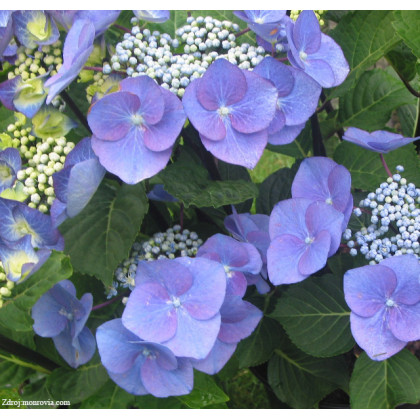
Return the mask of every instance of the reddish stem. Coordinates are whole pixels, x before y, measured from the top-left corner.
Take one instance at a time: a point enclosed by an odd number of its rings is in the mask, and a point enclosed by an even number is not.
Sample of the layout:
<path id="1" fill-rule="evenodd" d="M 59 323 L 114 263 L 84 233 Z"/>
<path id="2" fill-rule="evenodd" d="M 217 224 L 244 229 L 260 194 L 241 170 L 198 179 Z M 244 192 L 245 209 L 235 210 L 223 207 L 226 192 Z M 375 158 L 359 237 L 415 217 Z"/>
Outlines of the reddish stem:
<path id="1" fill-rule="evenodd" d="M 118 29 L 125 31 L 123 32 L 131 33 L 131 30 L 125 27 L 118 24 L 114 24 L 111 26 L 113 26 Z"/>
<path id="2" fill-rule="evenodd" d="M 101 67 L 88 66 L 84 66 L 83 69 L 84 70 L 90 70 L 94 71 L 103 72 L 103 68 Z"/>
<path id="3" fill-rule="evenodd" d="M 246 33 L 250 31 L 250 27 L 249 29 L 248 27 L 235 34 L 236 39 L 237 38 Z"/>
<path id="4" fill-rule="evenodd" d="M 97 305 L 93 307 L 92 306 L 92 311 L 94 311 L 100 309 L 109 305 L 121 299 L 127 295 L 128 294 L 122 294 L 124 295 L 117 296 L 103 303 Z"/>
<path id="5" fill-rule="evenodd" d="M 389 169 L 385 161 L 384 157 L 382 153 L 379 154 L 382 164 L 384 167 L 388 175 L 388 176 L 392 178 L 393 176 L 393 175 Z"/>

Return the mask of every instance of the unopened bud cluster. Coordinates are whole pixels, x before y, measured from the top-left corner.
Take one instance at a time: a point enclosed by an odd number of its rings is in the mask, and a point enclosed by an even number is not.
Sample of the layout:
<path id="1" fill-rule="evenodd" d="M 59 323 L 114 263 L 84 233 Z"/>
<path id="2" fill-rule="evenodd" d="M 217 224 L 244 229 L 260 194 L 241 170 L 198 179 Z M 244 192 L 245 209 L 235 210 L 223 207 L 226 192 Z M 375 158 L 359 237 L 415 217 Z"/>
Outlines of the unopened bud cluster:
<path id="1" fill-rule="evenodd" d="M 31 80 L 37 77 L 45 74 L 50 71 L 49 75 L 52 76 L 56 74 L 62 64 L 62 42 L 59 40 L 51 45 L 45 45 L 37 49 L 26 48 L 23 46 L 19 47 L 17 51 L 17 58 L 15 62 L 15 70 L 8 73 L 8 79 L 12 79 L 17 76 L 21 76 L 23 81 Z"/>
<path id="2" fill-rule="evenodd" d="M 358 253 L 357 248 L 372 265 L 384 259 L 395 255 L 412 254 L 420 258 L 420 189 L 397 173 L 390 177 L 373 192 L 369 193 L 365 199 L 360 202 L 359 207 L 354 209 L 354 214 L 358 217 L 362 216 L 362 211 L 369 214 L 370 222 L 369 227 L 364 227 L 353 235 L 350 229 L 346 230 L 343 236 L 350 248 L 350 254 L 354 256 Z M 397 172 L 403 172 L 404 168 L 397 165 Z"/>
<path id="3" fill-rule="evenodd" d="M 139 261 L 149 261 L 163 259 L 173 259 L 177 257 L 194 257 L 203 241 L 198 237 L 197 233 L 192 232 L 187 229 L 181 230 L 181 225 L 175 225 L 164 232 L 155 233 L 152 238 L 143 242 L 135 242 L 132 247 L 129 258 L 122 262 L 115 272 L 115 276 L 116 280 L 113 284 L 113 286 L 109 292 L 108 298 L 116 295 L 118 286 L 123 285 L 121 287 L 133 289 L 135 285 L 135 277 Z"/>
<path id="4" fill-rule="evenodd" d="M 4 303 L 4 298 L 6 298 L 10 297 L 12 293 L 12 289 L 14 288 L 14 282 L 7 280 L 6 275 L 3 268 L 1 261 L 0 264 L 0 307 L 1 309 Z"/>
<path id="5" fill-rule="evenodd" d="M 321 26 L 324 26 L 325 24 L 324 18 L 322 17 L 324 16 L 326 11 L 322 10 L 314 10 L 315 15 L 317 18 Z M 296 21 L 296 20 L 302 11 L 303 10 L 291 10 L 290 17 L 292 20 Z"/>

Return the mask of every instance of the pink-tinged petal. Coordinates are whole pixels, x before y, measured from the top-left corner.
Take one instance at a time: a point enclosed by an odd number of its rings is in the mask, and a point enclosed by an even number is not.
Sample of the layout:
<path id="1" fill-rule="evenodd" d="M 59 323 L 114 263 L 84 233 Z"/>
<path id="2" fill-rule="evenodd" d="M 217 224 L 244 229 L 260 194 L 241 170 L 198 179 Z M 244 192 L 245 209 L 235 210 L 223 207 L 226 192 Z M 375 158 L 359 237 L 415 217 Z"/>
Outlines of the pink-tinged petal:
<path id="1" fill-rule="evenodd" d="M 212 111 L 218 110 L 222 106 L 227 107 L 242 100 L 247 92 L 248 87 L 244 72 L 236 66 L 225 59 L 220 59 L 212 63 L 199 81 L 196 91 L 197 98 L 200 104 L 206 109 Z"/>
<path id="2" fill-rule="evenodd" d="M 244 70 L 247 83 L 247 90 L 245 95 L 240 101 L 235 103 L 230 106 L 230 119 L 233 128 L 242 133 L 253 133 L 268 128 L 275 115 L 277 101 L 278 95 L 277 90 L 271 82 L 251 72 Z"/>
<path id="3" fill-rule="evenodd" d="M 178 359 L 178 369 L 168 370 L 162 369 L 159 365 L 157 359 L 147 358 L 141 368 L 141 376 L 143 384 L 149 393 L 156 397 L 161 398 L 188 394 L 192 391 L 193 385 L 193 370 L 190 362 L 185 359 Z"/>
<path id="4" fill-rule="evenodd" d="M 352 312 L 350 316 L 351 330 L 353 336 L 357 343 L 368 355 L 372 360 L 381 361 L 387 359 L 400 351 L 408 342 L 398 340 L 389 329 L 387 320 L 388 316 L 384 310 L 381 310 L 371 317 L 367 318 L 358 316 Z"/>
<path id="5" fill-rule="evenodd" d="M 173 337 L 177 329 L 177 311 L 172 303 L 169 295 L 165 288 L 159 284 L 155 283 L 144 283 L 136 286 L 129 298 L 126 307 L 122 316 L 123 325 L 129 330 L 143 339 L 148 341 L 159 342 L 165 341 Z"/>
<path id="6" fill-rule="evenodd" d="M 276 133 L 282 129 L 283 129 L 286 123 L 286 119 L 283 111 L 277 109 L 275 113 L 274 117 L 270 124 L 268 128 L 268 134 L 269 136 Z"/>
<path id="7" fill-rule="evenodd" d="M 144 362 L 144 358 L 139 356 L 136 360 L 132 368 L 127 371 L 123 373 L 115 373 L 108 371 L 110 378 L 120 387 L 129 393 L 135 395 L 145 395 L 149 393 L 143 385 L 140 371 L 141 367 Z"/>
<path id="8" fill-rule="evenodd" d="M 353 210 L 353 197 L 351 193 L 349 196 L 349 198 L 345 209 L 343 212 L 344 217 L 342 227 L 342 231 L 344 232 L 347 227 L 350 218 Z"/>
<path id="9" fill-rule="evenodd" d="M 349 171 L 345 167 L 341 165 L 337 165 L 331 172 L 328 178 L 328 184 L 329 190 L 331 194 L 332 204 L 334 208 L 341 212 L 344 212 L 347 206 L 351 189 L 351 176 Z"/>
<path id="10" fill-rule="evenodd" d="M 162 95 L 165 101 L 165 107 L 163 116 L 161 120 L 155 124 L 151 125 L 148 125 L 144 133 L 144 144 L 149 150 L 157 152 L 163 151 L 173 146 L 184 125 L 186 118 L 181 101 L 171 92 L 162 88 Z"/>
<path id="11" fill-rule="evenodd" d="M 203 258 L 188 258 L 184 257 L 176 261 L 187 266 L 193 277 L 193 283 L 190 289 L 180 297 L 183 307 L 187 310 L 190 315 L 197 320 L 206 320 L 218 313 L 225 297 L 226 285 L 226 279 L 225 272 L 221 264 L 214 261 Z"/>
<path id="12" fill-rule="evenodd" d="M 328 62 L 321 59 L 314 59 L 312 54 L 307 59 L 303 61 L 304 67 L 304 71 L 323 87 L 329 88 L 330 87 L 335 86 L 335 78 L 333 70 Z"/>
<path id="13" fill-rule="evenodd" d="M 257 275 L 254 275 L 246 274 L 246 277 L 248 286 L 255 285 L 259 293 L 262 294 L 268 293 L 270 291 L 270 287 L 267 282 L 263 277 L 261 274 Z"/>
<path id="14" fill-rule="evenodd" d="M 391 258 L 387 258 L 381 261 L 379 265 L 388 267 L 393 270 L 398 280 L 397 285 L 392 295 L 392 299 L 399 304 L 412 305 L 417 304 L 420 300 L 420 263 L 416 256 L 407 254 L 408 255 L 396 256 Z"/>
<path id="15" fill-rule="evenodd" d="M 389 316 L 389 326 L 391 331 L 396 338 L 402 341 L 413 341 L 420 340 L 420 302 L 414 305 L 395 304 L 397 305 L 389 308 L 390 315 Z"/>
<path id="16" fill-rule="evenodd" d="M 207 357 L 201 360 L 194 359 L 190 361 L 196 370 L 212 375 L 218 373 L 222 369 L 232 356 L 236 349 L 237 345 L 236 343 L 232 344 L 225 343 L 217 339 L 213 347 Z"/>
<path id="17" fill-rule="evenodd" d="M 340 244 L 342 232 L 342 225 L 344 217 L 342 213 L 336 210 L 330 205 L 318 201 L 311 204 L 308 208 L 306 214 L 306 226 L 311 237 L 316 237 L 320 231 L 328 231 L 331 237 L 331 243 L 328 255 L 330 257 L 336 252 Z"/>
<path id="18" fill-rule="evenodd" d="M 308 235 L 308 230 L 306 226 L 306 219 L 305 217 L 308 207 L 312 204 L 312 200 L 300 198 L 296 199 L 290 199 L 281 201 L 275 205 L 270 216 L 269 228 L 270 238 L 273 239 L 280 235 L 287 234 L 295 235 L 303 240 L 305 240 Z"/>
<path id="19" fill-rule="evenodd" d="M 298 269 L 301 274 L 306 275 L 310 275 L 316 272 L 325 266 L 328 256 L 329 248 L 330 250 L 331 237 L 328 231 L 321 231 L 314 240 L 307 248 L 303 254 L 299 262 Z"/>
<path id="20" fill-rule="evenodd" d="M 197 98 L 197 87 L 200 79 L 196 79 L 188 85 L 183 96 L 182 103 L 186 114 L 192 125 L 203 135 L 210 140 L 215 141 L 224 139 L 226 135 L 226 130 L 225 125 L 222 119 L 216 111 L 210 111 L 204 108 L 199 102 Z"/>
<path id="21" fill-rule="evenodd" d="M 158 123 L 163 117 L 165 109 L 165 98 L 162 93 L 164 90 L 158 86 L 154 80 L 147 76 L 139 76 L 139 77 L 123 79 L 120 83 L 121 92 L 127 91 L 137 96 L 140 101 L 140 107 L 138 111 L 146 121 L 148 125 L 152 125 Z"/>
<path id="22" fill-rule="evenodd" d="M 352 311 L 358 315 L 364 317 L 370 317 L 377 313 L 385 306 L 387 299 L 391 297 L 397 285 L 397 280 L 394 272 L 389 268 L 382 265 L 369 265 L 347 271 L 344 276 L 344 286 L 345 300 Z"/>
<path id="23" fill-rule="evenodd" d="M 314 53 L 320 48 L 321 42 L 321 32 L 319 22 L 315 14 L 312 10 L 305 10 L 300 13 L 298 18 L 295 23 L 293 30 L 293 38 L 296 48 L 300 51 L 304 51 L 309 54 Z"/>
<path id="24" fill-rule="evenodd" d="M 200 137 L 206 149 L 216 157 L 226 162 L 242 166 L 252 170 L 256 165 L 261 157 L 267 143 L 267 130 L 263 130 L 252 134 L 245 134 L 237 131 L 227 122 L 226 129 L 226 137 L 221 141 L 213 141 L 206 137 L 200 133 Z"/>
<path id="25" fill-rule="evenodd" d="M 231 272 L 227 274 L 227 280 L 226 295 L 235 295 L 243 297 L 245 294 L 247 286 L 247 281 L 246 277 L 244 273 L 235 271 L 231 271 Z"/>
<path id="26" fill-rule="evenodd" d="M 132 116 L 136 114 L 140 106 L 140 101 L 138 97 L 132 93 L 128 92 L 116 92 L 105 96 L 94 104 L 91 108 L 87 117 L 89 125 L 93 133 L 98 139 L 105 140 L 118 140 L 123 139 L 134 125 L 131 119 Z"/>
<path id="27" fill-rule="evenodd" d="M 282 145 L 289 144 L 294 141 L 301 132 L 305 126 L 305 123 L 293 126 L 289 126 L 285 125 L 281 130 L 268 136 L 268 143 L 275 145 Z"/>
<path id="28" fill-rule="evenodd" d="M 168 162 L 172 152 L 171 148 L 161 152 L 153 152 L 144 146 L 143 141 L 143 134 L 141 130 L 134 127 L 129 131 L 125 137 L 118 141 L 113 142 L 107 141 L 103 141 L 94 136 L 92 138 L 92 147 L 100 162 L 109 172 L 113 173 L 129 184 L 136 184 L 144 179 L 152 177 L 164 168 Z"/>
<path id="29" fill-rule="evenodd" d="M 177 313 L 178 315 L 178 325 L 175 336 L 169 340 L 161 343 L 167 347 L 174 353 L 176 357 L 190 357 L 198 359 L 203 359 L 208 355 L 215 342 L 220 329 L 221 320 L 220 313 L 218 313 L 212 318 L 205 320 L 198 320 L 190 316 L 188 312 L 184 308 L 179 308 Z"/>
<path id="30" fill-rule="evenodd" d="M 19 86 L 22 82 L 21 75 L 14 78 L 5 81 L 0 84 L 0 100 L 5 107 L 12 111 L 16 111 L 13 101 Z"/>
<path id="31" fill-rule="evenodd" d="M 269 278 L 272 284 L 276 285 L 296 283 L 301 281 L 308 277 L 299 272 L 298 267 L 300 258 L 305 251 L 307 246 L 305 242 L 295 236 L 288 234 L 284 234 L 273 239 L 267 253 L 267 266 Z"/>

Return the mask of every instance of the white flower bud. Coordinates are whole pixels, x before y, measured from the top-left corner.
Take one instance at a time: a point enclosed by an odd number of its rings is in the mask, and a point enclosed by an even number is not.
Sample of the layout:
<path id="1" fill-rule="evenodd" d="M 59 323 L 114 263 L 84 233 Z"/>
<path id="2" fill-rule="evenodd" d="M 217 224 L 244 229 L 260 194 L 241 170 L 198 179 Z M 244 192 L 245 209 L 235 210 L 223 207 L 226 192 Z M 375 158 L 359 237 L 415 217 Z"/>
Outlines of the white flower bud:
<path id="1" fill-rule="evenodd" d="M 47 181 L 47 176 L 43 173 L 42 173 L 38 175 L 37 180 L 38 178 L 38 183 L 45 184 Z"/>
<path id="2" fill-rule="evenodd" d="M 39 204 L 41 200 L 41 198 L 39 194 L 37 193 L 31 195 L 31 202 L 36 203 L 34 204 Z"/>
<path id="3" fill-rule="evenodd" d="M 45 194 L 45 195 L 49 196 L 53 196 L 54 195 L 54 191 L 53 187 L 50 187 L 46 188 L 44 192 Z"/>
<path id="4" fill-rule="evenodd" d="M 51 152 L 50 154 L 49 152 L 49 156 L 48 154 L 50 160 L 54 162 L 55 162 L 59 161 L 60 157 L 56 152 Z"/>
<path id="5" fill-rule="evenodd" d="M 52 205 L 55 199 L 55 197 L 53 196 L 48 196 L 47 199 L 47 203 L 50 205 Z"/>
<path id="6" fill-rule="evenodd" d="M 38 210 L 43 213 L 47 213 L 48 211 L 48 207 L 46 205 L 42 204 L 40 206 L 39 204 Z"/>
<path id="7" fill-rule="evenodd" d="M 56 162 L 53 167 L 56 172 L 60 171 L 63 167 L 63 164 L 60 162 Z"/>

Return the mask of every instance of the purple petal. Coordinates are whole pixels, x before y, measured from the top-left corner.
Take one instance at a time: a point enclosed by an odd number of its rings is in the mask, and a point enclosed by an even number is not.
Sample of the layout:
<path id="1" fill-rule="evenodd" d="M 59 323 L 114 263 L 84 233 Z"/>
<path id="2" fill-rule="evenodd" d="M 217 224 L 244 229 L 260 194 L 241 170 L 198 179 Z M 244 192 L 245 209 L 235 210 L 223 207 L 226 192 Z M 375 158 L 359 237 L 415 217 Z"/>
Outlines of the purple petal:
<path id="1" fill-rule="evenodd" d="M 139 76 L 139 77 L 123 79 L 120 83 L 121 92 L 129 92 L 137 96 L 140 101 L 140 107 L 138 111 L 146 121 L 147 125 L 152 125 L 158 123 L 163 117 L 165 109 L 165 103 L 168 99 L 170 95 L 166 95 L 166 99 L 162 92 L 166 91 L 162 88 L 160 88 L 154 80 L 147 76 Z M 177 108 L 172 104 L 167 104 L 172 108 Z"/>
<path id="2" fill-rule="evenodd" d="M 204 135 L 209 139 L 215 141 L 224 139 L 226 135 L 226 130 L 225 125 L 222 119 L 216 111 L 210 111 L 204 108 L 197 99 L 197 87 L 199 83 L 199 78 L 189 84 L 182 99 L 182 103 L 186 114 L 192 125 L 203 135 Z"/>
<path id="3" fill-rule="evenodd" d="M 293 142 L 296 138 L 301 132 L 305 126 L 305 122 L 303 124 L 291 126 L 285 126 L 279 131 L 268 136 L 268 143 L 275 145 L 284 145 Z"/>
<path id="4" fill-rule="evenodd" d="M 228 107 L 242 100 L 247 92 L 249 80 L 244 72 L 236 66 L 232 64 L 225 59 L 219 59 L 212 63 L 199 81 L 196 90 L 197 99 L 202 106 L 207 110 L 214 111 L 222 107 Z"/>
<path id="5" fill-rule="evenodd" d="M 16 78 L 4 81 L 0 85 L 0 100 L 5 107 L 13 111 L 16 111 L 13 101 L 19 85 L 23 82 L 21 76 L 14 77 Z"/>
<path id="6" fill-rule="evenodd" d="M 268 134 L 269 136 L 278 132 L 283 129 L 286 123 L 286 119 L 283 111 L 276 109 L 275 115 L 268 128 Z"/>
<path id="7" fill-rule="evenodd" d="M 309 55 L 307 59 L 303 61 L 304 67 L 304 71 L 323 87 L 327 87 L 328 88 L 336 85 L 335 82 L 335 78 L 333 70 L 330 65 L 328 61 L 324 61 L 323 59 L 319 58 L 317 59 L 313 58 L 313 55 Z"/>
<path id="8" fill-rule="evenodd" d="M 332 203 L 333 207 L 339 211 L 344 212 L 348 204 L 351 187 L 351 176 L 349 172 L 345 167 L 341 165 L 337 165 L 331 172 L 328 179 L 328 184 L 329 190 L 331 194 Z"/>
<path id="9" fill-rule="evenodd" d="M 351 330 L 353 336 L 360 347 L 365 350 L 368 355 L 371 359 L 379 361 L 387 359 L 401 350 L 407 343 L 394 337 L 388 326 L 387 317 L 385 310 L 381 310 L 370 318 L 360 317 L 352 312 L 350 316 Z"/>
<path id="10" fill-rule="evenodd" d="M 246 277 L 248 286 L 255 285 L 259 293 L 262 294 L 268 293 L 270 291 L 270 287 L 267 282 L 263 277 L 261 274 L 257 275 L 254 275 L 246 274 Z"/>
<path id="11" fill-rule="evenodd" d="M 168 10 L 133 10 L 134 15 L 138 18 L 138 19 L 156 23 L 162 23 L 170 19 L 170 11 Z"/>
<path id="12" fill-rule="evenodd" d="M 159 284 L 155 283 L 144 283 L 136 286 L 129 298 L 125 309 L 122 316 L 122 321 L 124 326 L 144 340 L 158 342 L 163 342 L 173 337 L 177 329 L 177 311 L 171 303 L 170 297 L 165 288 Z"/>
<path id="13" fill-rule="evenodd" d="M 66 157 L 64 168 L 68 168 L 66 167 L 71 166 L 89 159 L 96 158 L 96 156 L 93 151 L 91 145 L 91 141 L 90 137 L 86 137 L 76 144 L 76 145 L 69 153 Z"/>
<path id="14" fill-rule="evenodd" d="M 95 29 L 95 37 L 97 37 L 103 33 L 111 24 L 117 20 L 120 13 L 120 11 L 116 10 L 78 10 L 75 16 L 75 19 L 86 19 L 90 20 L 93 24 Z"/>
<path id="15" fill-rule="evenodd" d="M 213 141 L 206 137 L 200 133 L 200 137 L 206 149 L 212 153 L 216 157 L 224 161 L 229 163 L 243 166 L 249 169 L 253 169 L 256 165 L 261 157 L 267 143 L 267 131 L 263 130 L 255 133 L 249 134 L 240 133 L 233 128 L 230 123 L 226 123 L 226 137 L 221 141 Z"/>
<path id="16" fill-rule="evenodd" d="M 299 261 L 307 246 L 301 239 L 289 234 L 283 234 L 273 239 L 267 253 L 267 266 L 269 278 L 272 284 L 276 285 L 296 283 L 303 280 L 309 276 L 301 274 L 298 269 Z"/>
<path id="17" fill-rule="evenodd" d="M 321 231 L 316 237 L 313 242 L 309 245 L 299 261 L 298 270 L 301 274 L 305 275 L 309 275 L 315 273 L 326 265 L 327 260 L 331 242 L 331 237 L 328 231 Z"/>
<path id="18" fill-rule="evenodd" d="M 412 305 L 397 304 L 396 306 L 390 308 L 389 323 L 390 330 L 396 338 L 402 341 L 414 341 L 420 339 L 420 301 L 419 303 Z"/>
<path id="19" fill-rule="evenodd" d="M 296 47 L 299 51 L 303 51 L 310 54 L 317 52 L 320 47 L 321 43 L 321 32 L 319 23 L 316 17 L 314 12 L 310 10 L 305 10 L 300 13 L 298 18 L 295 23 L 293 31 L 293 39 Z"/>
<path id="20" fill-rule="evenodd" d="M 122 139 L 127 135 L 134 125 L 130 118 L 136 114 L 140 106 L 140 100 L 135 94 L 128 92 L 116 92 L 107 95 L 93 105 L 88 114 L 88 122 L 93 133 L 98 139 L 105 140 L 118 140 Z"/>
<path id="21" fill-rule="evenodd" d="M 397 284 L 397 280 L 394 272 L 388 267 L 381 265 L 369 265 L 347 271 L 344 276 L 344 287 L 345 299 L 351 310 L 359 316 L 368 317 L 372 316 L 385 307 L 386 300 L 392 296 Z"/>

